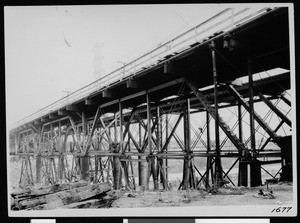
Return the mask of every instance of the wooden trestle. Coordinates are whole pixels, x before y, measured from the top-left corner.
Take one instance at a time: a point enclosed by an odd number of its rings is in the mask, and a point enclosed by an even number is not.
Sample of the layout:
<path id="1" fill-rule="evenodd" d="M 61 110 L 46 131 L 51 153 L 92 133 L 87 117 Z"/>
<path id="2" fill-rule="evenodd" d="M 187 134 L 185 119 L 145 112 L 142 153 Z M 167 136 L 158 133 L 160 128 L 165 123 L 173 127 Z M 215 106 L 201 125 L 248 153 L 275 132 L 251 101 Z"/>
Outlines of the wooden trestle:
<path id="1" fill-rule="evenodd" d="M 265 148 L 268 143 L 281 137 L 276 132 L 284 125 L 291 127 L 291 122 L 287 116 L 273 104 L 281 100 L 289 104 L 283 93 L 290 88 L 290 71 L 259 80 L 252 80 L 253 73 L 279 67 L 289 70 L 288 45 L 287 10 L 283 8 L 273 10 L 256 19 L 227 32 L 219 33 L 200 43 L 195 44 L 185 51 L 167 57 L 155 66 L 147 68 L 139 73 L 119 81 L 89 96 L 22 125 L 10 132 L 12 152 L 20 157 L 21 167 L 20 185 L 41 183 L 45 185 L 83 180 L 93 182 L 111 182 L 115 189 L 125 188 L 135 190 L 139 186 L 145 189 L 169 189 L 169 162 L 173 159 L 183 159 L 181 189 L 195 188 L 202 184 L 206 187 L 221 186 L 225 180 L 235 184 L 230 177 L 230 172 L 237 163 L 239 164 L 239 174 L 238 185 L 249 186 L 261 185 L 261 166 L 269 162 L 260 158 L 279 157 L 268 163 L 282 162 L 280 149 L 270 151 Z M 271 112 L 279 116 L 277 128 L 272 129 L 254 109 L 257 102 L 265 103 Z M 225 108 L 236 107 L 238 111 L 235 125 L 226 122 L 222 117 Z M 255 137 L 258 127 L 269 136 L 260 147 L 256 144 Z M 250 132 L 250 140 L 244 140 L 243 135 L 247 126 L 243 125 L 245 112 L 249 114 Z M 235 158 L 232 166 L 225 172 L 221 166 L 224 158 Z M 239 85 L 231 84 L 234 79 L 249 75 L 249 82 Z M 198 167 L 195 161 L 196 157 L 203 157 L 202 161 L 206 163 L 205 172 Z M 204 114 L 198 121 L 201 125 L 192 122 L 191 116 L 197 113 Z M 233 147 L 229 150 L 224 148 L 229 139 Z M 250 166 L 250 181 L 248 183 L 248 170 Z M 176 142 L 176 150 L 170 142 Z M 274 35 L 275 30 L 282 30 Z"/>

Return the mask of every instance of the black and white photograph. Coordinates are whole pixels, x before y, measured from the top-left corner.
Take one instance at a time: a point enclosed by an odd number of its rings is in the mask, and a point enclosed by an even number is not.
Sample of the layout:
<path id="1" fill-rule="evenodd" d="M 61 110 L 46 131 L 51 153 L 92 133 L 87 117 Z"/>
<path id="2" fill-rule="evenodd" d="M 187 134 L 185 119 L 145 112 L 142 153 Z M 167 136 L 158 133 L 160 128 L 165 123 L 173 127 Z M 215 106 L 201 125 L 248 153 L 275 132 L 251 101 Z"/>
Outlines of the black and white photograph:
<path id="1" fill-rule="evenodd" d="M 294 10 L 293 3 L 235 4 L 157 4 L 4 6 L 6 126 L 7 192 L 8 216 L 13 217 L 126 217 L 194 217 L 229 216 L 288 217 L 297 215 L 296 120 Z"/>

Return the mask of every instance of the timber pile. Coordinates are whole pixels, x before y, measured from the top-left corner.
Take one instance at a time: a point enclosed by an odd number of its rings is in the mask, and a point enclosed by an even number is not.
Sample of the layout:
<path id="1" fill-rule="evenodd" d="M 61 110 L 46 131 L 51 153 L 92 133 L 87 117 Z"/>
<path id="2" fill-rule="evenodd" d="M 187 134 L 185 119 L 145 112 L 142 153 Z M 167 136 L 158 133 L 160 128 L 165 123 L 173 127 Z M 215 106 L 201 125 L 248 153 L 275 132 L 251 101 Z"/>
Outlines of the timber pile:
<path id="1" fill-rule="evenodd" d="M 11 193 L 11 210 L 48 210 L 60 208 L 95 208 L 110 207 L 111 204 L 116 197 L 111 191 L 111 185 L 108 183 L 94 184 L 90 185 L 86 182 L 77 182 L 79 183 L 59 184 L 47 187 L 39 188 L 34 188 L 20 189 Z"/>

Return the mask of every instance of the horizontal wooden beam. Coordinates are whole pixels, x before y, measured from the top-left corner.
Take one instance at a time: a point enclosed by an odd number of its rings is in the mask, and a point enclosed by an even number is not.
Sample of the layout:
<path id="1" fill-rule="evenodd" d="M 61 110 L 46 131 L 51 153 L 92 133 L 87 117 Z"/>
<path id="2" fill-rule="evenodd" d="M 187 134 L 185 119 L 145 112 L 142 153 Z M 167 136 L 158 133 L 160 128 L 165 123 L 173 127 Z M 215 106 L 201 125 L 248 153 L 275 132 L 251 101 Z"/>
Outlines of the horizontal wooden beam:
<path id="1" fill-rule="evenodd" d="M 272 164 L 279 163 L 283 162 L 280 160 L 270 160 L 266 161 L 260 161 L 260 164 L 263 165 Z"/>
<path id="2" fill-rule="evenodd" d="M 45 117 L 41 117 L 40 121 L 41 119 L 41 122 L 47 122 L 48 120 L 49 119 Z"/>
<path id="3" fill-rule="evenodd" d="M 129 80 L 126 82 L 126 87 L 129 88 L 139 88 L 139 85 L 137 81 Z"/>
<path id="4" fill-rule="evenodd" d="M 64 117 L 63 117 L 56 120 L 50 121 L 44 124 L 44 126 L 49 125 L 55 123 L 57 123 L 61 121 L 65 120 L 69 118 L 68 116 Z"/>
<path id="5" fill-rule="evenodd" d="M 271 110 L 287 124 L 291 127 L 292 124 L 290 119 L 284 114 L 275 106 L 272 103 L 272 102 L 267 99 L 266 98 L 262 93 L 258 92 L 259 97 L 260 97 Z"/>
<path id="6" fill-rule="evenodd" d="M 148 90 L 148 93 L 154 92 L 165 88 L 168 87 L 175 85 L 184 81 L 185 81 L 185 78 L 179 78 L 174 80 L 160 85 L 152 88 Z"/>
<path id="7" fill-rule="evenodd" d="M 89 98 L 85 99 L 85 105 L 93 106 L 97 106 L 96 105 L 95 101 Z"/>
<path id="8" fill-rule="evenodd" d="M 146 94 L 146 90 L 141 91 L 124 97 L 120 99 L 121 102 L 135 98 Z"/>
<path id="9" fill-rule="evenodd" d="M 102 97 L 107 98 L 112 98 L 113 96 L 112 91 L 108 90 L 104 90 L 103 92 L 102 90 Z"/>
<path id="10" fill-rule="evenodd" d="M 61 116 L 69 115 L 69 112 L 62 110 L 58 110 L 58 115 Z"/>
<path id="11" fill-rule="evenodd" d="M 41 121 L 39 120 L 34 120 L 34 124 L 38 124 L 36 125 L 41 124 Z"/>
<path id="12" fill-rule="evenodd" d="M 55 119 L 59 116 L 58 115 L 54 114 L 49 114 L 49 119 Z"/>
<path id="13" fill-rule="evenodd" d="M 79 111 L 78 107 L 74 105 L 69 105 L 66 107 L 66 111 Z"/>
<path id="14" fill-rule="evenodd" d="M 34 122 L 33 122 L 29 124 L 32 129 L 37 132 L 39 132 L 38 127 L 39 126 L 34 125 Z"/>
<path id="15" fill-rule="evenodd" d="M 179 78 L 179 79 L 174 80 L 158 86 L 150 89 L 148 91 L 149 93 L 154 92 L 158 90 L 165 89 L 163 88 L 169 87 L 182 82 L 186 79 L 183 78 Z M 121 102 L 132 99 L 136 97 L 138 97 L 146 94 L 146 90 L 145 90 L 138 92 L 131 95 L 126 96 L 121 98 L 120 100 Z M 119 103 L 119 100 L 117 99 L 103 104 L 99 107 L 102 108 L 107 107 L 114 104 Z"/>
<path id="16" fill-rule="evenodd" d="M 117 103 L 120 101 L 117 99 L 114 100 L 110 101 L 101 105 L 100 108 L 104 108 Z"/>
<path id="17" fill-rule="evenodd" d="M 173 63 L 170 61 L 168 61 L 164 63 L 164 74 L 174 74 L 175 73 L 175 69 Z"/>

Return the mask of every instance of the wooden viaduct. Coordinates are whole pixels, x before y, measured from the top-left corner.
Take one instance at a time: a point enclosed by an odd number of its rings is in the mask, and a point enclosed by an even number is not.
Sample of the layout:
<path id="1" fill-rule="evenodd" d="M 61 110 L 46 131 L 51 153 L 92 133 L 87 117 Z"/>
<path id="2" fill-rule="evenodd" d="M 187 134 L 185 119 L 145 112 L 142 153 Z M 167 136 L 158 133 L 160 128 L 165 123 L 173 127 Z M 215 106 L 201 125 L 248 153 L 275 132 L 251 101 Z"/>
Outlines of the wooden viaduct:
<path id="1" fill-rule="evenodd" d="M 207 187 L 214 185 L 222 185 L 226 179 L 233 183 L 230 178 L 230 173 L 235 164 L 239 167 L 238 185 L 253 186 L 261 185 L 261 170 L 263 166 L 272 163 L 282 163 L 281 176 L 291 180 L 291 157 L 287 151 L 291 151 L 291 136 L 278 135 L 277 131 L 284 126 L 291 128 L 291 121 L 285 113 L 276 106 L 279 100 L 291 108 L 291 103 L 284 94 L 290 89 L 289 25 L 287 8 L 264 8 L 254 11 L 249 8 L 245 8 L 238 11 L 227 9 L 188 31 L 85 87 L 50 105 L 20 122 L 9 132 L 10 146 L 12 153 L 19 156 L 22 163 L 20 185 L 38 183 L 47 185 L 69 181 L 85 180 L 96 183 L 111 181 L 115 189 L 126 188 L 135 189 L 138 185 L 148 189 L 168 189 L 168 160 L 183 160 L 181 189 L 196 188 L 201 183 Z M 271 128 L 255 107 L 256 103 L 264 103 L 278 118 L 277 128 Z M 238 111 L 234 125 L 222 118 L 223 109 L 235 107 Z M 286 70 L 277 75 L 255 80 L 253 74 L 270 70 L 275 68 L 281 68 Z M 226 173 L 222 167 L 222 159 L 234 158 L 234 162 Z M 248 118 L 250 135 L 246 141 L 243 138 L 245 114 Z M 191 121 L 191 115 L 202 113 L 203 125 L 197 125 Z M 199 169 L 193 160 L 201 156 L 206 163 L 205 171 Z M 257 146 L 256 139 L 258 128 L 266 135 L 262 144 Z M 241 84 L 236 84 L 236 79 L 247 76 L 248 80 Z M 266 149 L 269 143 L 276 143 L 279 149 Z M 177 142 L 177 149 L 170 148 L 170 142 Z M 231 142 L 232 149 L 226 150 L 225 143 Z M 199 142 L 203 147 L 198 147 Z"/>

